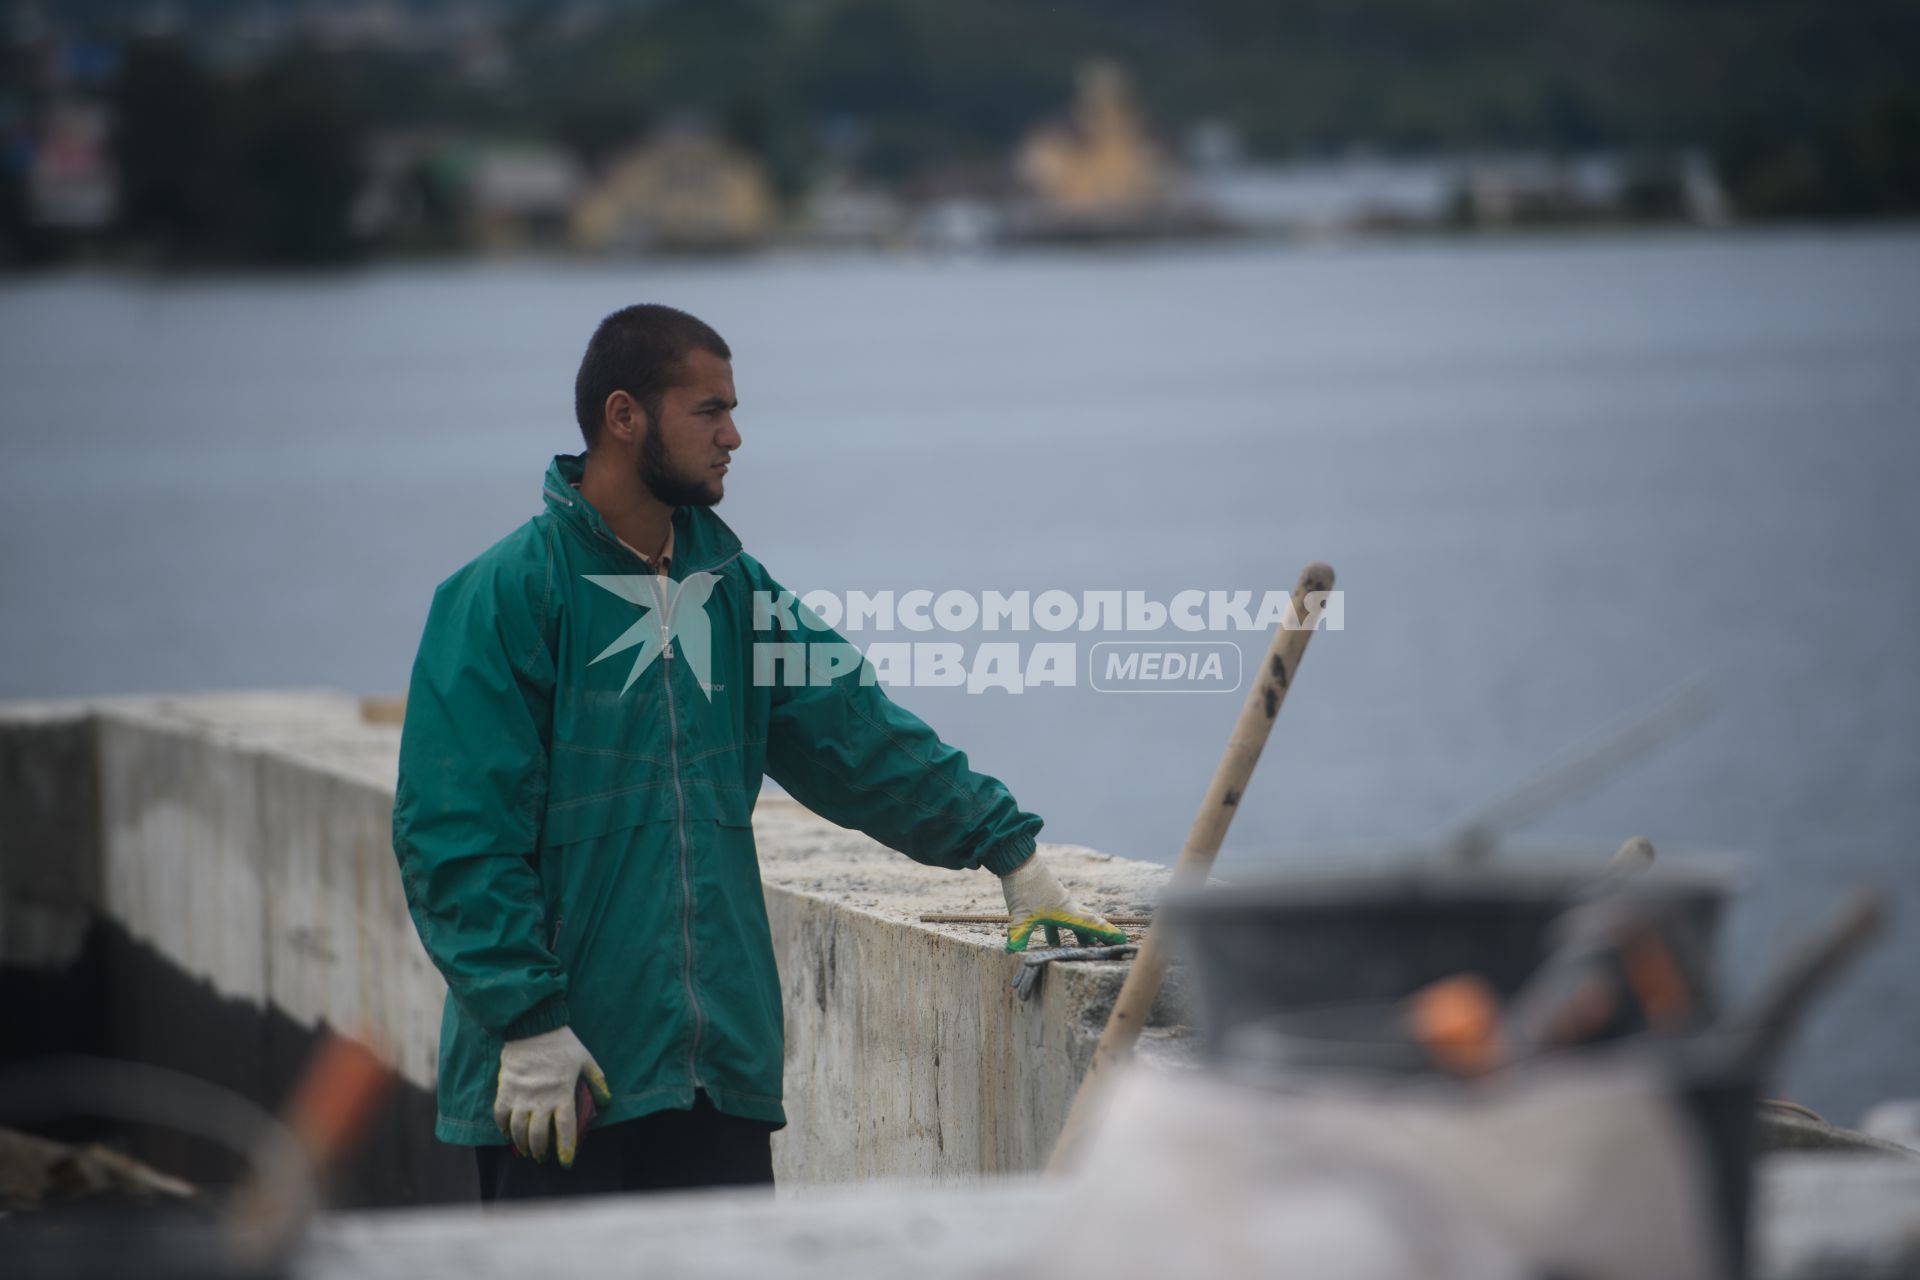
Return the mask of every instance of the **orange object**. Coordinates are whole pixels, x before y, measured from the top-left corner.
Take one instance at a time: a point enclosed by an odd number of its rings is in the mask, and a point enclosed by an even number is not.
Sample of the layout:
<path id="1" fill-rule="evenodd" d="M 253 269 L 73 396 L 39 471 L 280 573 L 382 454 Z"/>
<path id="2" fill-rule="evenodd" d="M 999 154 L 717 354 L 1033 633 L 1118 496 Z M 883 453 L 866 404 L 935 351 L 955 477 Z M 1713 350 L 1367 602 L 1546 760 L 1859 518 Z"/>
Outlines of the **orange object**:
<path id="1" fill-rule="evenodd" d="M 360 1139 L 393 1080 L 392 1070 L 364 1044 L 329 1031 L 307 1063 L 284 1108 L 285 1121 L 316 1168 L 324 1169 Z"/>
<path id="2" fill-rule="evenodd" d="M 1500 1065 L 1503 1055 L 1499 1031 L 1500 1013 L 1498 999 L 1489 983 L 1478 974 L 1459 974 L 1431 984 L 1413 995 L 1408 1016 L 1414 1036 L 1442 1067 L 1460 1074 L 1473 1075 L 1485 1073 Z"/>
<path id="3" fill-rule="evenodd" d="M 1646 1015 L 1649 1025 L 1662 1029 L 1675 1027 L 1683 1023 L 1692 1011 L 1692 1001 L 1687 982 L 1673 956 L 1657 933 L 1651 930 L 1644 930 L 1634 937 L 1624 949 L 1622 959 L 1628 980 Z"/>

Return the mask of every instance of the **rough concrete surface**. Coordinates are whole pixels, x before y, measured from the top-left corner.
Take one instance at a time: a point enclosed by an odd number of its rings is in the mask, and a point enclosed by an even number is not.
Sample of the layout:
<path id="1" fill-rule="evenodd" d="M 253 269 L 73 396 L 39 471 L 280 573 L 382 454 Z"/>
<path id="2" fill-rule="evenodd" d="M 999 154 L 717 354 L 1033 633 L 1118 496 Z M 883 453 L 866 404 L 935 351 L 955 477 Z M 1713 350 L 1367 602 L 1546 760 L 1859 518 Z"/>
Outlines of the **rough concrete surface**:
<path id="1" fill-rule="evenodd" d="M 1754 1273 L 1760 1280 L 1811 1280 L 1842 1276 L 1849 1280 L 1894 1280 L 1920 1276 L 1920 1160 L 1873 1155 L 1793 1153 L 1763 1159 L 1756 1185 Z"/>
<path id="2" fill-rule="evenodd" d="M 1010 985 L 1021 959 L 1005 952 L 1005 926 L 921 923 L 920 914 L 1004 911 L 998 883 L 989 873 L 924 868 L 860 835 L 824 823 L 786 797 L 765 796 L 754 815 L 786 1006 L 789 1129 L 776 1137 L 776 1166 L 781 1175 L 807 1181 L 814 1166 L 835 1170 L 835 1176 L 958 1179 L 1043 1165 L 1125 972 L 1125 963 L 1052 965 L 1032 1001 L 1020 1001 Z M 1095 909 L 1110 914 L 1150 911 L 1167 869 L 1070 846 L 1042 846 L 1061 879 Z"/>
<path id="3" fill-rule="evenodd" d="M 504 1206 L 486 1213 L 429 1210 L 338 1215 L 318 1223 L 292 1271 L 306 1280 L 408 1280 L 457 1276 L 469 1280 L 564 1276 L 571 1280 L 627 1280 L 639 1274 L 693 1280 L 764 1276 L 835 1280 L 861 1276 L 1000 1277 L 1061 1258 L 1021 1255 L 1022 1245 L 1039 1233 L 1059 1200 L 1059 1189 L 1015 1179 L 978 1187 L 941 1189 L 889 1184 L 824 1189 L 793 1195 L 731 1191 L 609 1199 L 564 1206 L 529 1204 Z"/>
<path id="4" fill-rule="evenodd" d="M 936 1191 L 894 1183 L 814 1189 L 776 1195 L 733 1192 L 611 1199 L 574 1205 L 516 1205 L 479 1215 L 459 1210 L 342 1214 L 317 1223 L 293 1270 L 307 1280 L 563 1275 L 578 1280 L 646 1273 L 684 1277 L 913 1275 L 918 1280 L 948 1280 L 1016 1274 L 1040 1267 L 1132 1276 L 1128 1258 L 1100 1256 L 1101 1241 L 1074 1240 L 1047 1251 L 1051 1228 L 1068 1219 L 1077 1191 L 1071 1182 L 1014 1177 Z M 1920 1162 L 1794 1154 L 1768 1158 L 1757 1173 L 1759 1207 L 1753 1274 L 1760 1280 L 1902 1280 L 1920 1273 Z"/>

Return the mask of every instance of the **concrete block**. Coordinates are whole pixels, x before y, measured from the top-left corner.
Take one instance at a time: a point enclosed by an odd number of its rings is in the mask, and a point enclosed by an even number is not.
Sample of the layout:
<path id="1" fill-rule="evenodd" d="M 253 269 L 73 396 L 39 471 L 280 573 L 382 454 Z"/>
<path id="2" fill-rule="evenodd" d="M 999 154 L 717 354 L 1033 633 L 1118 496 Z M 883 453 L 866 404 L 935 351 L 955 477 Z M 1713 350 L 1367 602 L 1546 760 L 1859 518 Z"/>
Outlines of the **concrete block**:
<path id="1" fill-rule="evenodd" d="M 998 880 L 990 874 L 923 867 L 858 834 L 827 824 L 784 796 L 764 795 L 755 812 L 755 824 L 786 1009 L 788 1128 L 774 1140 L 777 1176 L 801 1183 L 859 1178 L 918 1179 L 943 1183 L 1040 1168 L 1051 1149 L 1125 971 L 1124 964 L 1054 965 L 1032 1001 L 1019 1001 L 1010 985 L 1021 959 L 1004 951 L 1005 925 L 922 924 L 921 914 L 1004 911 Z M 1168 871 L 1071 846 L 1046 845 L 1042 849 L 1062 879 L 1096 910 L 1115 914 L 1149 910 Z"/>
<path id="2" fill-rule="evenodd" d="M 14 705 L 0 715 L 0 965 L 39 970 L 61 970 L 78 959 L 99 887 L 99 801 L 94 759 L 94 728 L 91 713 L 83 704 Z"/>
<path id="3" fill-rule="evenodd" d="M 102 879 L 99 909 L 136 939 L 166 956 L 188 974 L 211 984 L 220 995 L 265 1004 L 270 960 L 259 850 L 259 757 L 214 737 L 145 718 L 103 712 L 97 721 L 102 813 Z"/>

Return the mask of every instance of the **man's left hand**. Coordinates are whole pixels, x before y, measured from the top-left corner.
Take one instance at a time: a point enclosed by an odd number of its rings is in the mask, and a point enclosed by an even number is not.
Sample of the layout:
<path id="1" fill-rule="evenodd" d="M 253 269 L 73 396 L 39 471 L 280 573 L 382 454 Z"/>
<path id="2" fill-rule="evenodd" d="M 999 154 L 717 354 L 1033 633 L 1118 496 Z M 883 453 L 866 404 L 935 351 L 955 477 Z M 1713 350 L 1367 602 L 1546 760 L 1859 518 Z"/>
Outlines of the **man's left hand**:
<path id="1" fill-rule="evenodd" d="M 1009 952 L 1024 951 L 1035 927 L 1043 927 L 1049 946 L 1060 946 L 1060 929 L 1070 929 L 1082 945 L 1122 945 L 1128 940 L 1124 932 L 1071 897 L 1037 853 L 1001 880 L 1008 907 L 1010 930 L 1006 946 Z"/>

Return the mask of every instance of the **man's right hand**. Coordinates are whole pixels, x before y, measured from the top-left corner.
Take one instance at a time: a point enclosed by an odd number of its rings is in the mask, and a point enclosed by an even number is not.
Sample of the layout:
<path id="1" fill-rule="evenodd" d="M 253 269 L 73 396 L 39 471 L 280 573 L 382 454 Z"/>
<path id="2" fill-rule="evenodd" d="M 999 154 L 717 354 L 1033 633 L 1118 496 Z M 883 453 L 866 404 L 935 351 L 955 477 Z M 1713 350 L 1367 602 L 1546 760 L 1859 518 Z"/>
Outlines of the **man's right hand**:
<path id="1" fill-rule="evenodd" d="M 569 1027 L 565 1027 L 502 1045 L 493 1117 L 518 1152 L 543 1162 L 548 1154 L 550 1128 L 555 1138 L 553 1145 L 562 1167 L 570 1167 L 575 1157 L 582 1120 L 576 1109 L 576 1091 L 583 1076 L 600 1106 L 611 1104 L 611 1094 L 600 1068 Z"/>
<path id="2" fill-rule="evenodd" d="M 1082 947 L 1126 944 L 1127 934 L 1074 899 L 1052 873 L 1037 851 L 1001 881 L 1009 913 L 1010 930 L 1006 948 L 1011 953 L 1025 950 L 1034 928 L 1044 928 L 1048 946 L 1060 946 L 1060 928 L 1071 929 Z"/>

